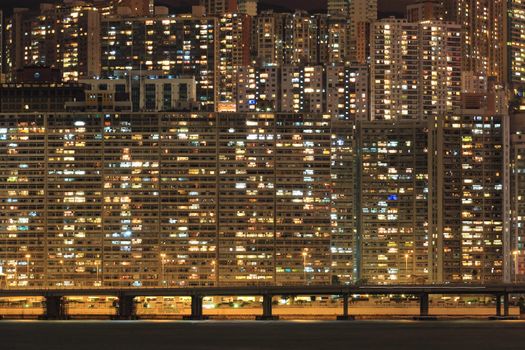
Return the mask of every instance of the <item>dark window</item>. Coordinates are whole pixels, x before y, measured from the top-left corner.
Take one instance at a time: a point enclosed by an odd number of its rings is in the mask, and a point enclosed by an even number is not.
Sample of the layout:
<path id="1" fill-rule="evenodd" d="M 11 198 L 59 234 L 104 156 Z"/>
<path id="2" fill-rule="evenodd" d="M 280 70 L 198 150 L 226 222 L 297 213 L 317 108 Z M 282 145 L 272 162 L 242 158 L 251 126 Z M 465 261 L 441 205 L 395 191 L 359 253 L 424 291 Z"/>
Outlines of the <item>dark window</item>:
<path id="1" fill-rule="evenodd" d="M 188 85 L 186 84 L 180 84 L 179 87 L 179 100 L 185 101 L 188 100 Z"/>
<path id="2" fill-rule="evenodd" d="M 170 110 L 172 107 L 172 85 L 170 84 L 164 84 L 163 87 L 163 109 L 166 110 Z"/>
<path id="3" fill-rule="evenodd" d="M 145 106 L 146 110 L 155 110 L 156 105 L 155 100 L 156 90 L 156 86 L 153 84 L 147 84 L 145 88 Z"/>

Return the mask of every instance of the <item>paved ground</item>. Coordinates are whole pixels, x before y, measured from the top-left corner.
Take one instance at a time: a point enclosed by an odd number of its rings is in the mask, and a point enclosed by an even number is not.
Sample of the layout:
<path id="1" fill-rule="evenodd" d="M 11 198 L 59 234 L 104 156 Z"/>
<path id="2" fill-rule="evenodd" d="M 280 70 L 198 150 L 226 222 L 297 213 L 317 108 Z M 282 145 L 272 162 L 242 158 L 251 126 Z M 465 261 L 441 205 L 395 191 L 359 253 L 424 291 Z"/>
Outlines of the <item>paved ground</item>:
<path id="1" fill-rule="evenodd" d="M 389 306 L 381 305 L 351 304 L 349 310 L 350 314 L 364 318 L 387 318 L 393 316 L 412 316 L 419 315 L 419 304 L 413 303 Z M 334 319 L 343 312 L 342 307 L 326 306 L 322 307 L 310 306 L 277 306 L 273 308 L 274 315 L 280 315 L 282 319 Z M 438 316 L 446 316 L 483 317 L 487 318 L 496 314 L 496 308 L 493 306 L 445 307 L 430 306 L 430 314 Z M 224 318 L 239 319 L 254 318 L 262 313 L 262 307 L 254 307 L 205 309 L 204 314 L 218 318 Z M 191 314 L 191 309 L 187 307 L 173 309 L 159 308 L 145 308 L 139 307 L 138 314 L 140 318 L 176 318 Z M 8 318 L 19 318 L 42 315 L 43 308 L 0 308 L 0 314 Z M 74 318 L 80 315 L 86 316 L 91 315 L 104 315 L 108 317 L 115 314 L 115 309 L 109 307 L 85 308 L 69 308 L 67 313 Z M 519 308 L 514 306 L 509 309 L 510 315 L 519 316 Z"/>
<path id="2" fill-rule="evenodd" d="M 243 322 L 233 321 L 177 322 L 133 321 L 0 321 L 0 350 L 24 350 L 29 349 L 48 350 L 130 350 L 143 349 L 147 350 L 182 349 L 200 350 L 217 349 L 238 350 L 297 349 L 306 350 L 310 349 L 403 350 L 450 350 L 459 349 L 488 350 L 525 349 L 525 322 L 521 321 L 350 321 L 329 322 L 291 321 L 249 321 Z"/>

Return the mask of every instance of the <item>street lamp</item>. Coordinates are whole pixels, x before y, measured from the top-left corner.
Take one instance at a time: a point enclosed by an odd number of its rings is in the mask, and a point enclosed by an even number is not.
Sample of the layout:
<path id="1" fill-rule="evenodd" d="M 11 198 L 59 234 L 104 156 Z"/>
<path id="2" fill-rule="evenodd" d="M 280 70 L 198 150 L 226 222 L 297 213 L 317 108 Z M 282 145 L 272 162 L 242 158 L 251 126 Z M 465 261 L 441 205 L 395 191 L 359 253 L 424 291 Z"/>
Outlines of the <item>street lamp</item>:
<path id="1" fill-rule="evenodd" d="M 409 254 L 405 254 L 404 256 L 405 260 L 405 272 L 407 280 L 407 283 L 410 275 L 408 273 L 408 262 Z"/>
<path id="2" fill-rule="evenodd" d="M 519 272 L 518 255 L 521 253 L 517 250 L 516 250 L 512 252 L 512 254 L 514 258 L 514 282 L 517 283 L 518 273 Z"/>
<path id="3" fill-rule="evenodd" d="M 164 285 L 165 283 L 165 266 L 164 268 L 166 255 L 165 253 L 161 253 L 160 255 L 161 259 L 161 285 Z"/>
<path id="4" fill-rule="evenodd" d="M 308 253 L 308 249 L 306 248 L 305 248 L 302 253 L 303 259 L 303 277 L 306 285 L 307 283 L 308 285 L 307 277 L 306 266 Z"/>
<path id="5" fill-rule="evenodd" d="M 96 262 L 95 260 L 96 274 L 96 285 L 99 286 L 101 285 L 100 280 L 99 270 L 99 266 L 100 262 L 97 260 Z"/>
<path id="6" fill-rule="evenodd" d="M 26 270 L 28 285 L 29 287 L 30 271 L 30 265 L 29 267 L 31 255 L 30 254 L 26 254 L 25 256 L 26 260 Z"/>

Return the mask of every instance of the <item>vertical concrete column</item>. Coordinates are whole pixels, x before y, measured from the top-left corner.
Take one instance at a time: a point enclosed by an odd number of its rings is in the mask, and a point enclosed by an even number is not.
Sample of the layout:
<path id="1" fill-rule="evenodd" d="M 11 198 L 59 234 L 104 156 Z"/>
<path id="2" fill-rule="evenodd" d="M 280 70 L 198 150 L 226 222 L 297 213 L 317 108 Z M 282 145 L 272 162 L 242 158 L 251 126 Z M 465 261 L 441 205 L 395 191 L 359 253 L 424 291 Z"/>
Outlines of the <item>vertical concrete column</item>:
<path id="1" fill-rule="evenodd" d="M 263 296 L 263 301 L 262 305 L 263 309 L 263 313 L 261 316 L 257 316 L 256 319 L 259 320 L 277 320 L 279 316 L 274 316 L 272 312 L 272 306 L 273 295 L 268 294 Z"/>
<path id="2" fill-rule="evenodd" d="M 263 317 L 271 318 L 273 316 L 272 313 L 273 312 L 272 307 L 272 299 L 273 299 L 271 295 L 265 295 L 263 298 Z"/>
<path id="3" fill-rule="evenodd" d="M 55 320 L 59 320 L 68 318 L 67 317 L 65 303 L 65 298 L 61 296 L 45 296 L 45 310 L 44 319 Z"/>
<path id="4" fill-rule="evenodd" d="M 136 314 L 136 310 L 134 300 L 134 296 L 127 295 L 123 293 L 118 295 L 117 314 L 117 319 L 124 320 L 129 320 L 137 318 Z"/>
<path id="5" fill-rule="evenodd" d="M 188 320 L 203 320 L 207 319 L 207 317 L 203 315 L 203 296 L 197 295 L 195 295 L 191 297 L 191 315 L 183 316 L 183 319 Z"/>
<path id="6" fill-rule="evenodd" d="M 429 294 L 427 293 L 421 293 L 419 298 L 420 304 L 420 317 L 428 317 L 429 315 Z"/>
<path id="7" fill-rule="evenodd" d="M 501 317 L 501 296 L 502 295 L 498 294 L 496 296 L 496 315 L 497 317 Z"/>
<path id="8" fill-rule="evenodd" d="M 200 296 L 193 296 L 191 299 L 191 313 L 192 319 L 201 319 L 203 313 L 202 308 L 202 297 Z"/>
<path id="9" fill-rule="evenodd" d="M 525 300 L 522 298 L 520 298 L 519 303 L 519 319 L 524 320 L 525 320 Z"/>
<path id="10" fill-rule="evenodd" d="M 355 318 L 354 316 L 350 316 L 349 313 L 349 296 L 348 294 L 344 294 L 343 297 L 343 315 L 341 315 L 337 316 L 337 320 L 354 320 Z"/>
<path id="11" fill-rule="evenodd" d="M 504 292 L 495 295 L 496 299 L 496 315 L 488 318 L 494 320 L 517 319 L 517 317 L 510 317 L 510 295 L 508 292 Z M 525 309 L 524 305 L 520 302 L 520 317 L 521 319 L 521 314 Z M 503 315 L 502 312 L 502 298 L 503 300 Z"/>
<path id="12" fill-rule="evenodd" d="M 190 318 L 194 320 L 202 320 L 203 318 L 203 311 L 202 306 L 203 308 L 203 297 L 201 296 L 192 296 L 191 301 L 191 313 Z"/>
<path id="13" fill-rule="evenodd" d="M 437 320 L 437 316 L 430 316 L 429 313 L 429 293 L 425 292 L 423 292 L 419 294 L 420 309 L 420 313 L 419 316 L 414 316 L 413 319 L 416 320 Z"/>
<path id="14" fill-rule="evenodd" d="M 504 294 L 503 295 L 503 307 L 504 317 L 509 317 L 509 295 L 510 294 L 506 293 Z"/>
<path id="15" fill-rule="evenodd" d="M 348 294 L 344 294 L 343 297 L 343 316 L 348 316 L 349 304 L 349 298 Z"/>

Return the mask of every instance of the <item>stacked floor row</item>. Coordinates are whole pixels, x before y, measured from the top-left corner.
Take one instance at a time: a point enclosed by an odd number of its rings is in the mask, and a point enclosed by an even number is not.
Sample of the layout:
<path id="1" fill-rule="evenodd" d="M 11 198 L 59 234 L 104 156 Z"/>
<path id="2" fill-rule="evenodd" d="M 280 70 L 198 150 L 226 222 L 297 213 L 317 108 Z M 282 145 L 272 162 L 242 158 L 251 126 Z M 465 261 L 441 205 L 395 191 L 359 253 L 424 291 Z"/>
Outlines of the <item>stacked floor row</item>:
<path id="1" fill-rule="evenodd" d="M 352 122 L 324 114 L 220 113 L 96 114 L 0 115 L 0 262 L 2 282 L 10 287 L 175 286 L 327 284 L 366 280 L 371 283 L 450 281 L 495 281 L 503 279 L 505 247 L 503 169 L 504 153 L 503 116 L 449 116 L 438 122 Z"/>

